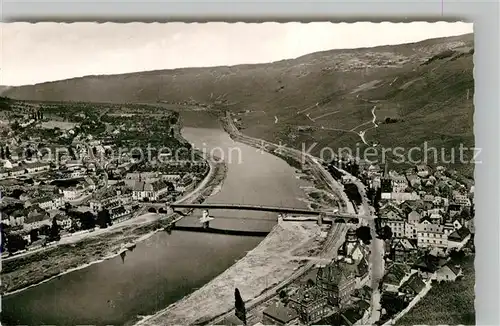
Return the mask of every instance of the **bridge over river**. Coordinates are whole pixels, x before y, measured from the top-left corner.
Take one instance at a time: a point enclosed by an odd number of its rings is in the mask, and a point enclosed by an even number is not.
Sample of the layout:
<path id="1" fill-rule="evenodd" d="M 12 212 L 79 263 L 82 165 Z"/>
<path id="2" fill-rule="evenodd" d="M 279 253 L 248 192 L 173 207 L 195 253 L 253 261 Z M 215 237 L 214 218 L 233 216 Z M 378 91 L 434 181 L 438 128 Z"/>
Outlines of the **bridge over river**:
<path id="1" fill-rule="evenodd" d="M 300 209 L 287 207 L 256 205 L 230 204 L 203 203 L 199 204 L 174 204 L 168 205 L 175 211 L 181 209 L 193 209 L 216 210 L 241 210 L 254 211 L 273 212 L 286 215 L 313 216 L 334 220 L 341 219 L 345 220 L 362 218 L 370 220 L 374 218 L 374 216 L 353 214 L 329 211 L 321 210 Z"/>

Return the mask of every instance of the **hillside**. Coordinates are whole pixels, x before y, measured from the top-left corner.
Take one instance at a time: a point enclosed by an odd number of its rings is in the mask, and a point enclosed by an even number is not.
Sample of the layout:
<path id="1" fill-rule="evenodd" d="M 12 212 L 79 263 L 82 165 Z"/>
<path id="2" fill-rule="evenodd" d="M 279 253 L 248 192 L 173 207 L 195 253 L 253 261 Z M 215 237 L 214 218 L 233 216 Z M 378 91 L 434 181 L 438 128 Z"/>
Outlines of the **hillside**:
<path id="1" fill-rule="evenodd" d="M 274 141 L 282 141 L 290 146 L 303 147 L 318 142 L 312 153 L 317 155 L 322 147 L 328 146 L 335 150 L 343 146 L 363 148 L 375 141 L 383 147 L 403 146 L 406 152 L 411 146 L 423 146 L 424 141 L 433 146 L 446 148 L 444 159 L 450 159 L 451 149 L 461 143 L 468 147 L 474 147 L 473 124 L 473 100 L 474 90 L 473 67 L 473 34 L 428 40 L 422 42 L 392 46 L 319 52 L 294 59 L 265 64 L 202 68 L 187 68 L 105 76 L 94 76 L 6 89 L 2 95 L 17 99 L 98 102 L 145 102 L 186 103 L 228 109 L 236 113 L 246 134 Z M 470 177 L 473 172 L 473 164 L 460 164 L 454 166 Z M 454 154 L 458 158 L 457 148 Z"/>

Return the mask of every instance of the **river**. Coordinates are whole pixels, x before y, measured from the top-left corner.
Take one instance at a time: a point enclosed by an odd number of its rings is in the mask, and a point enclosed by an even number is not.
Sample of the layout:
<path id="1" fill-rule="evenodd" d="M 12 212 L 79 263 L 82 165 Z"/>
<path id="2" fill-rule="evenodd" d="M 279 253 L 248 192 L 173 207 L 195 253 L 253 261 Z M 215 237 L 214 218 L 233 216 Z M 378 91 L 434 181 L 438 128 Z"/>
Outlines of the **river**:
<path id="1" fill-rule="evenodd" d="M 121 325 L 134 323 L 140 316 L 153 314 L 199 288 L 218 275 L 256 246 L 263 239 L 256 237 L 241 237 L 173 231 L 169 236 L 166 232 L 160 232 L 141 243 L 123 259 L 117 257 L 67 274 L 32 288 L 2 298 L 2 325 L 39 325 L 43 324 L 62 325 Z M 228 165 L 227 177 L 219 192 L 210 197 L 206 202 L 272 205 L 305 208 L 306 204 L 300 199 L 306 196 L 301 187 L 307 183 L 296 178 L 295 170 L 283 161 L 267 153 L 262 153 L 253 148 L 233 141 L 213 120 L 207 119 L 189 126 L 189 117 L 182 132 L 183 136 L 197 147 L 224 157 Z M 209 213 L 216 218 L 210 226 L 231 229 L 270 230 L 276 222 L 276 214 L 272 213 L 228 211 L 213 211 Z M 182 220 L 180 224 L 193 224 L 202 213 L 196 210 L 193 215 Z"/>

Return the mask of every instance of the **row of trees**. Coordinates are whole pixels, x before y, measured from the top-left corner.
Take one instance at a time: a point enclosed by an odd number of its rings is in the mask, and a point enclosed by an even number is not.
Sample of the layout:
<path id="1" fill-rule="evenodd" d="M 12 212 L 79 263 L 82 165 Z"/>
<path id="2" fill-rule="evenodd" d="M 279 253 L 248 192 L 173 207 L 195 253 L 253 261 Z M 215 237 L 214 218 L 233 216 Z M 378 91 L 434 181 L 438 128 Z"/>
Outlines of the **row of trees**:
<path id="1" fill-rule="evenodd" d="M 69 212 L 70 216 L 79 220 L 80 224 L 80 229 L 85 230 L 94 229 L 96 225 L 102 228 L 106 228 L 112 225 L 111 217 L 109 210 L 101 210 L 96 216 L 90 212 L 80 213 L 82 212 Z M 24 239 L 21 235 L 7 232 L 8 226 L 2 223 L 0 227 L 1 233 L 1 249 L 1 253 L 6 251 L 12 254 L 18 251 L 25 250 L 28 244 L 28 241 Z M 29 234 L 30 244 L 36 241 L 45 236 L 48 242 L 60 241 L 60 237 L 61 228 L 57 222 L 56 217 L 53 217 L 51 226 L 46 225 L 36 229 L 32 229 Z M 73 226 L 73 232 L 78 229 L 74 224 Z"/>

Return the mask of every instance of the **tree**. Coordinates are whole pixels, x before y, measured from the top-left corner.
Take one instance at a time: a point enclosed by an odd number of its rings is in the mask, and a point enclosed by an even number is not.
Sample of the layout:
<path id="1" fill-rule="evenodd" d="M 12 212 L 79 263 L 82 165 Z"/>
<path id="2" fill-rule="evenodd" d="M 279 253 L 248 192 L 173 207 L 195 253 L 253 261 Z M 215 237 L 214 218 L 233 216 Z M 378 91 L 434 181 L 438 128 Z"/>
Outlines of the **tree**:
<path id="1" fill-rule="evenodd" d="M 38 233 L 39 235 L 50 236 L 50 233 L 51 229 L 48 225 L 44 225 L 42 226 L 38 229 Z"/>
<path id="2" fill-rule="evenodd" d="M 175 187 L 173 183 L 169 181 L 167 181 L 166 184 L 167 188 L 169 193 L 175 191 Z"/>
<path id="3" fill-rule="evenodd" d="M 0 253 L 2 253 L 5 251 L 5 247 L 6 243 L 7 234 L 5 231 L 5 225 L 4 223 L 0 223 Z"/>
<path id="4" fill-rule="evenodd" d="M 2 146 L 0 150 L 0 157 L 1 159 L 5 159 L 5 152 L 3 146 Z"/>
<path id="5" fill-rule="evenodd" d="M 362 226 L 357 229 L 356 230 L 356 235 L 363 243 L 368 244 L 369 244 L 372 239 L 371 232 L 370 228 L 366 226 Z"/>
<path id="6" fill-rule="evenodd" d="M 10 150 L 8 146 L 6 146 L 5 149 L 5 156 L 8 160 L 9 159 L 11 158 L 11 154 Z"/>
<path id="7" fill-rule="evenodd" d="M 289 296 L 288 298 L 288 294 L 283 288 L 279 293 L 279 297 L 282 302 L 282 303 L 286 305 L 288 302 Z"/>
<path id="8" fill-rule="evenodd" d="M 112 225 L 111 217 L 110 214 L 109 210 L 105 209 L 102 210 L 98 212 L 96 221 L 100 228 L 107 228 L 107 227 Z"/>
<path id="9" fill-rule="evenodd" d="M 50 231 L 49 240 L 52 241 L 59 241 L 60 239 L 60 228 L 58 224 L 57 225 L 57 220 L 55 216 L 54 217 L 52 221 L 52 225 Z"/>
<path id="10" fill-rule="evenodd" d="M 470 220 L 471 216 L 472 216 L 470 210 L 467 208 L 463 208 L 461 212 L 460 213 L 459 217 L 464 220 L 466 221 Z"/>
<path id="11" fill-rule="evenodd" d="M 382 227 L 378 233 L 378 237 L 382 240 L 388 240 L 392 238 L 392 231 L 390 227 L 386 225 L 383 227 Z"/>
<path id="12" fill-rule="evenodd" d="M 29 232 L 30 238 L 30 242 L 32 243 L 38 240 L 39 236 L 38 238 L 38 229 L 33 229 Z"/>
<path id="13" fill-rule="evenodd" d="M 82 227 L 82 229 L 87 230 L 95 228 L 95 222 L 96 222 L 94 214 L 93 214 L 90 212 L 86 212 L 84 213 L 79 215 L 80 222 Z"/>
<path id="14" fill-rule="evenodd" d="M 238 288 L 235 288 L 235 315 L 242 321 L 245 326 L 246 324 L 246 311 L 244 302 L 241 296 Z"/>
<path id="15" fill-rule="evenodd" d="M 6 247 L 7 245 L 7 251 L 11 254 L 12 254 L 18 251 L 23 250 L 26 248 L 26 240 L 25 240 L 18 234 L 11 234 L 7 236 L 7 242 Z"/>

